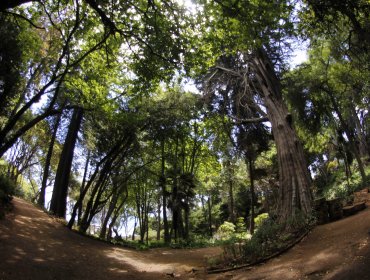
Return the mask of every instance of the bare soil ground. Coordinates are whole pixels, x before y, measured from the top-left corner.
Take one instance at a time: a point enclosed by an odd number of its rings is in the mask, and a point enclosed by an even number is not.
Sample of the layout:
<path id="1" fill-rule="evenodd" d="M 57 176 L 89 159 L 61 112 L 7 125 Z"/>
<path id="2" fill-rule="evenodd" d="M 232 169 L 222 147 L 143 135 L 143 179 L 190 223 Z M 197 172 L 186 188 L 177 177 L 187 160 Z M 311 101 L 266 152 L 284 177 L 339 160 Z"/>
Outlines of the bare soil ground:
<path id="1" fill-rule="evenodd" d="M 333 279 L 345 280 L 370 279 L 370 207 L 350 217 L 328 224 L 316 227 L 303 241 L 284 254 L 263 264 L 247 269 L 212 275 L 207 275 L 204 270 L 207 257 L 222 253 L 221 248 L 189 249 L 154 249 L 141 252 L 111 245 L 82 236 L 69 230 L 43 212 L 32 205 L 18 198 L 13 198 L 14 210 L 5 219 L 0 221 L 0 279 L 101 279 L 121 279 L 134 280 L 141 279 L 145 280 L 154 279 L 207 279 L 211 280 L 232 279 L 238 280 L 251 279 Z"/>

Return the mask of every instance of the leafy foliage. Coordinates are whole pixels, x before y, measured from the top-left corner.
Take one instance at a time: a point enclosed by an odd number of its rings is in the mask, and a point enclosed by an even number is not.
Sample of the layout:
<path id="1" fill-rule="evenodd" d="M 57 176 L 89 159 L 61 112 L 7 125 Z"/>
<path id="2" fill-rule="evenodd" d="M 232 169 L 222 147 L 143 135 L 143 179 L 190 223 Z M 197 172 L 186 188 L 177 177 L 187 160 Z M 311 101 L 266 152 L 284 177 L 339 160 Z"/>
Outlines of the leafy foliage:
<path id="1" fill-rule="evenodd" d="M 69 200 L 73 208 L 68 226 L 117 242 L 140 249 L 165 245 L 179 248 L 218 244 L 220 238 L 228 256 L 233 259 L 232 265 L 265 257 L 284 248 L 311 225 L 310 217 L 289 208 L 297 204 L 281 203 L 292 191 L 283 191 L 298 173 L 311 184 L 305 163 L 307 159 L 314 180 L 312 190 L 315 197 L 346 197 L 369 180 L 368 162 L 370 142 L 369 93 L 369 6 L 367 1 L 326 1 L 306 0 L 297 5 L 297 1 L 196 0 L 192 11 L 177 1 L 90 1 L 53 1 L 45 0 L 0 12 L 0 155 L 6 162 L 7 171 L 14 181 L 28 179 L 31 199 L 35 199 L 43 175 L 50 171 L 44 182 L 46 187 L 53 185 L 63 143 L 73 109 L 82 108 L 84 113 L 80 128 L 76 134 L 76 144 L 68 187 Z M 291 42 L 299 39 L 309 39 L 308 48 L 309 60 L 293 69 L 288 69 Z M 9 201 L 15 189 L 12 183 L 1 177 L 0 201 Z M 286 148 L 288 139 L 298 148 L 295 131 L 303 143 L 304 152 L 298 161 Z M 276 213 L 285 212 L 294 214 L 286 221 L 276 220 Z M 189 92 L 187 82 L 196 84 L 197 92 Z M 278 135 L 282 128 L 288 128 L 293 134 Z M 302 171 L 292 167 L 295 162 L 303 165 Z M 256 234 L 248 232 L 255 220 Z"/>

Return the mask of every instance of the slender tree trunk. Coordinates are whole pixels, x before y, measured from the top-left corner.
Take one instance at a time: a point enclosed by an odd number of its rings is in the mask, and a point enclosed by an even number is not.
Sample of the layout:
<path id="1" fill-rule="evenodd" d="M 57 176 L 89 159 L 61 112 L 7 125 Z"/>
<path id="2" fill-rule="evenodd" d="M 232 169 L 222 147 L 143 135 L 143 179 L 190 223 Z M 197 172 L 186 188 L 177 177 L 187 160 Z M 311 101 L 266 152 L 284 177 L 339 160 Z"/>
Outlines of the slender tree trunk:
<path id="1" fill-rule="evenodd" d="M 353 153 L 358 164 L 358 166 L 361 176 L 362 180 L 362 184 L 366 182 L 366 175 L 364 170 L 364 166 L 360 154 L 358 145 L 356 145 L 356 138 L 354 134 L 353 129 L 349 127 L 348 123 L 345 120 L 339 107 L 337 100 L 336 100 L 332 90 L 331 89 L 327 89 L 325 88 L 326 93 L 328 94 L 335 112 L 337 115 L 339 119 L 341 126 L 343 129 L 347 137 Z"/>
<path id="2" fill-rule="evenodd" d="M 59 217 L 65 218 L 68 189 L 69 180 L 71 169 L 73 157 L 74 149 L 77 139 L 78 132 L 82 121 L 83 112 L 82 108 L 75 108 L 72 117 L 65 142 L 63 148 L 56 175 L 53 193 L 51 201 L 50 208 L 51 213 Z"/>
<path id="3" fill-rule="evenodd" d="M 161 224 L 161 198 L 159 194 L 158 196 L 158 200 L 157 204 L 158 202 L 157 209 L 157 236 L 156 238 L 158 242 L 160 240 Z"/>
<path id="4" fill-rule="evenodd" d="M 56 117 L 53 128 L 53 133 L 50 142 L 47 154 L 46 156 L 44 169 L 42 181 L 40 192 L 37 204 L 41 207 L 44 207 L 45 201 L 45 193 L 47 185 L 47 181 L 49 176 L 50 166 L 52 156 L 58 128 L 60 123 L 61 117 L 62 114 L 60 114 Z"/>
<path id="5" fill-rule="evenodd" d="M 250 223 L 250 227 L 249 229 L 251 234 L 254 234 L 255 226 L 255 221 L 254 223 L 255 215 L 255 195 L 254 176 L 254 163 L 252 159 L 250 158 L 246 160 L 249 168 L 249 173 L 250 181 L 251 187 L 250 185 L 251 197 L 251 202 Z"/>
<path id="6" fill-rule="evenodd" d="M 255 57 L 253 63 L 256 73 L 256 78 L 261 89 L 265 105 L 267 109 L 267 114 L 272 126 L 272 130 L 277 149 L 277 154 L 279 169 L 279 203 L 277 211 L 280 222 L 285 223 L 290 217 L 294 217 L 299 211 L 306 215 L 310 214 L 312 210 L 312 205 L 311 180 L 302 146 L 292 125 L 292 120 L 287 108 L 282 100 L 280 82 L 275 73 L 273 65 L 264 50 L 260 49 L 255 53 Z"/>
<path id="7" fill-rule="evenodd" d="M 83 193 L 86 186 L 86 182 L 88 171 L 89 164 L 90 160 L 90 150 L 88 150 L 87 158 L 86 159 L 84 171 L 83 178 L 80 189 L 80 193 L 79 197 L 84 197 Z M 78 213 L 77 217 L 78 225 L 81 220 L 82 214 L 82 200 L 77 206 Z"/>
<path id="8" fill-rule="evenodd" d="M 81 219 L 79 226 L 79 231 L 84 233 L 87 229 L 89 226 L 88 220 L 93 207 L 94 201 L 94 199 L 97 194 L 102 183 L 96 183 L 93 189 L 90 197 L 87 203 L 86 208 Z"/>
<path id="9" fill-rule="evenodd" d="M 93 184 L 96 178 L 99 174 L 99 178 L 94 187 L 92 194 L 92 196 L 95 196 L 97 191 L 99 187 L 104 181 L 112 165 L 112 163 L 116 158 L 119 151 L 119 145 L 115 145 L 103 159 L 96 165 L 95 170 L 93 174 L 84 188 L 79 197 L 73 209 L 70 220 L 67 227 L 71 229 L 74 223 L 78 210 L 82 208 L 83 201 L 88 191 Z M 82 223 L 82 219 L 84 219 L 84 215 L 78 219 L 78 226 L 80 227 Z M 87 207 L 88 211 L 92 205 L 92 201 L 89 200 Z M 100 167 L 103 163 L 103 168 L 99 171 Z"/>
<path id="10" fill-rule="evenodd" d="M 366 136 L 364 132 L 364 130 L 357 113 L 355 107 L 354 109 L 354 104 L 350 105 L 352 106 L 352 116 L 356 133 L 356 137 L 358 142 L 358 147 L 359 153 L 361 158 L 364 158 L 368 156 L 369 151 L 366 140 Z"/>
<path id="11" fill-rule="evenodd" d="M 105 190 L 107 185 L 107 181 L 105 179 L 104 183 L 99 187 L 95 200 L 93 196 L 89 199 L 93 202 L 89 205 L 92 206 L 89 208 L 87 207 L 80 225 L 79 229 L 81 232 L 85 232 L 87 230 L 96 214 L 100 212 L 99 207 L 105 204 L 110 198 L 111 194 L 109 194 L 107 199 L 102 201 L 100 200 Z"/>
<path id="12" fill-rule="evenodd" d="M 135 239 L 135 233 L 137 224 L 137 220 L 135 216 L 135 218 L 134 225 L 132 235 L 132 241 L 136 240 Z"/>
<path id="13" fill-rule="evenodd" d="M 180 215 L 181 215 L 179 206 L 178 197 L 178 177 L 177 179 L 178 173 L 178 163 L 177 165 L 178 157 L 178 147 L 179 149 L 178 137 L 176 137 L 175 151 L 174 160 L 174 165 L 173 167 L 174 171 L 172 187 L 172 227 L 174 235 L 175 241 L 177 242 L 179 233 Z"/>
<path id="14" fill-rule="evenodd" d="M 165 166 L 165 143 L 163 139 L 161 141 L 161 175 L 159 179 L 162 193 L 163 220 L 164 234 L 164 240 L 167 245 L 171 242 L 171 236 L 169 232 L 169 228 L 167 216 L 167 194 L 166 187 Z"/>
<path id="15" fill-rule="evenodd" d="M 184 218 L 185 222 L 184 235 L 185 240 L 189 240 L 189 226 L 190 220 L 189 222 L 190 214 L 190 209 L 189 205 L 187 205 L 184 210 Z"/>
<path id="16" fill-rule="evenodd" d="M 110 241 L 112 236 L 112 230 L 116 221 L 119 216 L 119 214 L 124 204 L 125 203 L 128 196 L 127 187 L 125 188 L 126 192 L 125 196 L 120 204 L 116 209 L 112 219 L 110 223 L 108 228 L 108 232 L 107 241 Z"/>
<path id="17" fill-rule="evenodd" d="M 208 209 L 208 218 L 209 232 L 209 236 L 211 237 L 213 236 L 212 221 L 212 209 L 211 198 L 211 194 L 210 194 L 207 201 Z"/>
<path id="18" fill-rule="evenodd" d="M 149 242 L 149 199 L 148 201 L 145 208 L 145 221 L 146 237 L 146 243 L 148 246 Z"/>
<path id="19" fill-rule="evenodd" d="M 102 239 L 106 239 L 106 235 L 108 223 L 115 208 L 118 201 L 118 194 L 114 194 L 108 208 L 108 210 L 105 217 L 101 227 L 100 235 L 98 236 Z"/>
<path id="20" fill-rule="evenodd" d="M 234 197 L 234 190 L 232 174 L 233 170 L 232 171 L 231 163 L 230 159 L 227 159 L 226 164 L 227 173 L 228 179 L 227 177 L 228 185 L 228 203 L 229 217 L 229 221 L 235 224 L 236 220 L 235 214 Z"/>

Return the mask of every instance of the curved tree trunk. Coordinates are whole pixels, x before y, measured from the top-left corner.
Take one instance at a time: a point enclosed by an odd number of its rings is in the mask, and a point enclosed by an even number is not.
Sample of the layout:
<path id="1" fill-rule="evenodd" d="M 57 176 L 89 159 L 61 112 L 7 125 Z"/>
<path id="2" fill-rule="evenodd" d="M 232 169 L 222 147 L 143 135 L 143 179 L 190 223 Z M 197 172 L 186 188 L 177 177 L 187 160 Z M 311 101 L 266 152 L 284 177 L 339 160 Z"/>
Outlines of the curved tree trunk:
<path id="1" fill-rule="evenodd" d="M 111 202 L 110 202 L 108 210 L 101 228 L 100 237 L 101 238 L 107 238 L 107 241 L 110 234 L 111 236 L 111 229 L 113 226 L 117 218 L 115 214 L 117 212 L 122 208 L 124 203 L 126 200 L 128 195 L 127 188 L 126 184 L 125 183 L 119 187 L 118 186 L 114 186 L 116 189 L 112 196 Z M 120 196 L 124 191 L 125 195 L 118 207 L 117 206 Z M 113 218 L 111 218 L 111 217 L 113 213 Z M 108 233 L 107 235 L 107 231 L 108 229 Z"/>
<path id="2" fill-rule="evenodd" d="M 101 229 L 99 236 L 101 239 L 105 239 L 106 238 L 107 228 L 109 221 L 112 215 L 118 201 L 118 194 L 114 194 L 108 208 L 108 210 L 105 216 L 104 220 L 102 224 Z"/>
<path id="3" fill-rule="evenodd" d="M 128 191 L 126 186 L 125 193 L 126 191 L 125 196 L 122 200 L 118 207 L 115 210 L 112 218 L 110 223 L 108 227 L 107 241 L 110 242 L 112 237 L 112 231 L 115 224 L 122 208 L 124 204 L 125 203 L 128 196 Z M 118 236 L 118 232 L 116 232 L 117 237 Z"/>
<path id="4" fill-rule="evenodd" d="M 281 222 L 285 222 L 299 212 L 307 215 L 311 213 L 312 207 L 311 179 L 304 155 L 303 148 L 292 125 L 292 120 L 287 108 L 282 99 L 280 82 L 276 75 L 272 63 L 262 48 L 255 53 L 255 57 L 253 63 L 258 81 L 267 110 L 267 114 L 272 126 L 272 130 L 277 149 L 277 153 L 279 169 L 279 180 L 280 184 L 279 193 L 279 203 L 277 211 Z"/>

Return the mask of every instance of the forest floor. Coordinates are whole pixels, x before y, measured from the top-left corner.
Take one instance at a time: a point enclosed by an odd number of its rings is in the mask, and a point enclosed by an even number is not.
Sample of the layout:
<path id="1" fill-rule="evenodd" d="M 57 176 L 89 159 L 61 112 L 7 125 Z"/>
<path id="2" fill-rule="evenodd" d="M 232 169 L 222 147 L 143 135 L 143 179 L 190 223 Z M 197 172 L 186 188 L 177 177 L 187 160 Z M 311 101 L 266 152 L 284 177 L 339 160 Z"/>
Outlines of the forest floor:
<path id="1" fill-rule="evenodd" d="M 316 227 L 308 236 L 293 248 L 281 255 L 263 264 L 246 269 L 242 269 L 220 274 L 207 275 L 204 268 L 207 258 L 222 253 L 222 248 L 182 249 L 153 249 L 146 251 L 137 251 L 112 245 L 85 237 L 69 230 L 60 223 L 32 205 L 18 198 L 13 199 L 14 209 L 0 223 L 0 279 L 56 279 L 125 279 L 129 280 L 170 279 L 192 280 L 201 279 L 215 280 L 228 279 L 240 280 L 249 279 L 342 279 L 361 280 L 370 278 L 370 207 L 350 217 L 334 222 Z"/>

